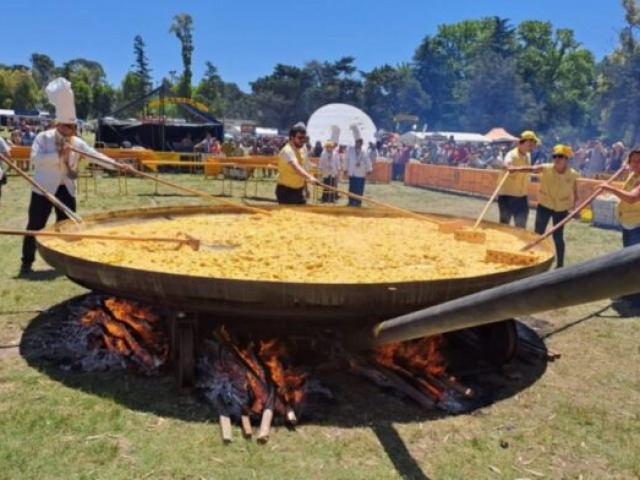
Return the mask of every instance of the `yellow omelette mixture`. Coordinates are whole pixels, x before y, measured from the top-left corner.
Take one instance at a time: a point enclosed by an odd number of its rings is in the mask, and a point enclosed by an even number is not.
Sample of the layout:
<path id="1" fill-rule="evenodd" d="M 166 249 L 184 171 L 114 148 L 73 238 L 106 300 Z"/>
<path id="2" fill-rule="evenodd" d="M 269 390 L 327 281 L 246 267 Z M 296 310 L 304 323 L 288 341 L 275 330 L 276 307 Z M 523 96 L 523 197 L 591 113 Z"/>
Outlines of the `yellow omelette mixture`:
<path id="1" fill-rule="evenodd" d="M 138 269 L 196 276 L 251 280 L 320 283 L 365 283 L 394 282 L 466 277 L 495 273 L 521 267 L 497 261 L 487 261 L 487 249 L 516 252 L 524 245 L 524 241 L 509 233 L 488 229 L 481 230 L 486 234 L 486 243 L 476 244 L 455 240 L 453 233 L 439 233 L 437 224 L 412 218 L 372 218 L 309 213 L 294 209 L 284 209 L 265 214 L 215 214 L 177 217 L 87 230 L 90 234 L 178 237 L 188 234 L 199 239 L 203 244 L 197 252 L 184 244 L 178 249 L 171 243 L 100 240 L 69 240 L 40 238 L 49 247 L 73 256 L 99 262 Z M 549 253 L 531 250 L 532 264 L 547 258 Z M 231 249 L 220 249 L 215 246 L 235 246 Z"/>

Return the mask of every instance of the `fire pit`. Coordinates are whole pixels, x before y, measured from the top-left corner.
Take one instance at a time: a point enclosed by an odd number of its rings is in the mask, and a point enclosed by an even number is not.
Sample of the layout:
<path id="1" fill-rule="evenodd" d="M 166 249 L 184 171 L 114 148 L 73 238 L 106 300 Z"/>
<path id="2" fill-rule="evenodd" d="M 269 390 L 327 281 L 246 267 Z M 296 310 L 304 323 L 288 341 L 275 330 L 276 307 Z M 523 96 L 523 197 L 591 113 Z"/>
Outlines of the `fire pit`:
<path id="1" fill-rule="evenodd" d="M 178 379 L 181 386 L 188 387 L 193 384 L 194 376 L 196 339 L 215 324 L 226 324 L 234 329 L 241 328 L 278 333 L 290 333 L 314 327 L 337 327 L 341 330 L 359 329 L 395 316 L 411 312 L 547 270 L 553 260 L 551 243 L 543 243 L 539 249 L 547 255 L 536 263 L 496 273 L 466 277 L 418 281 L 355 284 L 286 282 L 232 279 L 185 275 L 156 271 L 147 271 L 91 261 L 53 248 L 50 240 L 42 236 L 38 241 L 39 254 L 52 266 L 75 282 L 95 291 L 164 306 L 171 310 L 171 335 L 172 351 L 178 363 Z M 85 216 L 82 231 L 89 231 L 98 227 L 138 224 L 159 219 L 172 219 L 202 214 L 245 214 L 242 209 L 228 206 L 192 206 L 127 210 Z M 337 217 L 356 216 L 383 218 L 395 216 L 383 211 L 364 209 L 339 209 L 318 207 L 303 209 Z M 509 232 L 526 242 L 534 238 L 532 233 L 500 225 L 490 225 L 497 230 Z M 61 231 L 77 231 L 77 225 L 65 222 L 52 227 Z M 429 215 L 436 222 L 452 221 L 450 217 Z M 459 223 L 471 225 L 471 221 L 457 219 Z M 502 335 L 513 339 L 513 332 Z M 503 356 L 508 356 L 510 349 Z"/>

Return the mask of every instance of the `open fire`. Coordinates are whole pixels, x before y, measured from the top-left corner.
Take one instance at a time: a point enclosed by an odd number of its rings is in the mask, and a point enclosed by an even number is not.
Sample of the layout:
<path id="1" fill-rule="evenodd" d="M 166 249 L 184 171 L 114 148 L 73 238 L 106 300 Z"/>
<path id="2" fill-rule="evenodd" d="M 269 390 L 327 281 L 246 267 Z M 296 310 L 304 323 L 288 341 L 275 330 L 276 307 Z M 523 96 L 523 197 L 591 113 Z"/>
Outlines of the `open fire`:
<path id="1" fill-rule="evenodd" d="M 352 352 L 345 349 L 337 334 L 318 332 L 297 336 L 256 338 L 248 331 L 231 332 L 227 328 L 218 326 L 209 330 L 203 338 L 197 339 L 194 390 L 218 415 L 223 441 L 232 442 L 232 422 L 238 423 L 245 438 L 255 437 L 259 443 L 267 443 L 273 422 L 293 429 L 304 416 L 312 416 L 311 405 L 333 399 L 332 391 L 320 381 L 323 373 L 347 371 L 370 380 L 380 387 L 411 400 L 426 409 L 439 408 L 452 413 L 473 409 L 474 390 L 449 373 L 448 369 L 460 371 L 460 365 L 451 365 L 448 360 L 460 357 L 459 352 L 453 355 L 456 345 L 464 344 L 463 350 L 482 350 L 479 337 L 472 332 L 463 331 L 384 346 L 365 354 Z M 133 301 L 91 293 L 70 308 L 71 315 L 63 329 L 66 358 L 64 364 L 66 368 L 85 371 L 125 369 L 149 376 L 158 375 L 167 369 L 172 354 L 170 346 L 176 344 L 171 332 L 170 312 Z M 517 351 L 522 357 L 543 359 L 542 349 L 533 342 L 524 340 Z M 477 357 L 470 355 L 470 362 L 477 368 Z"/>

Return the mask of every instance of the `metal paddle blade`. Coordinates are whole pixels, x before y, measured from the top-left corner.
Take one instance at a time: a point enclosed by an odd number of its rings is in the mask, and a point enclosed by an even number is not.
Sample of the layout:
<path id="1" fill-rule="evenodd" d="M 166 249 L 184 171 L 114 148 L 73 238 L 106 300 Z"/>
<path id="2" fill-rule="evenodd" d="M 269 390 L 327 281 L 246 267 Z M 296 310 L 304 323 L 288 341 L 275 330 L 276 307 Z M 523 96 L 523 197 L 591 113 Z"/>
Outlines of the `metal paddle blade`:
<path id="1" fill-rule="evenodd" d="M 214 251 L 219 251 L 232 250 L 238 247 L 240 245 L 232 245 L 214 244 L 204 243 L 199 239 L 188 234 L 184 233 L 183 235 L 186 237 L 187 241 L 186 243 L 195 251 L 201 250 Z"/>

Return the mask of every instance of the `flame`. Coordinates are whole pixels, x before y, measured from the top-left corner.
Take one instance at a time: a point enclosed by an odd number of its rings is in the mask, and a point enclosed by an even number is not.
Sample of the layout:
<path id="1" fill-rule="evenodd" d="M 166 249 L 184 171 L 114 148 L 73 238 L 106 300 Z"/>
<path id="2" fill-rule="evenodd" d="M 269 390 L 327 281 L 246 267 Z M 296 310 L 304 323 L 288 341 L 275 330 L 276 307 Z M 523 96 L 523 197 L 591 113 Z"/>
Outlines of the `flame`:
<path id="1" fill-rule="evenodd" d="M 269 370 L 271 378 L 277 388 L 278 393 L 280 398 L 284 401 L 285 405 L 295 408 L 300 406 L 304 398 L 304 385 L 309 375 L 298 371 L 285 365 L 290 365 L 290 356 L 285 343 L 277 339 L 271 339 L 271 340 L 260 342 L 258 354 Z"/>
<path id="2" fill-rule="evenodd" d="M 160 315 L 149 306 L 142 306 L 136 302 L 119 299 L 112 297 L 106 297 L 101 304 L 85 308 L 79 320 L 79 324 L 84 327 L 97 329 L 95 337 L 94 348 L 105 348 L 110 351 L 132 360 L 135 365 L 149 372 L 157 366 L 165 363 L 169 355 L 169 344 L 166 333 L 162 328 Z"/>
<path id="3" fill-rule="evenodd" d="M 374 353 L 376 361 L 382 365 L 392 368 L 398 366 L 402 367 L 414 372 L 423 373 L 433 376 L 439 376 L 444 373 L 446 366 L 446 362 L 440 351 L 443 340 L 442 334 L 434 336 L 405 342 L 389 344 L 377 348 Z"/>

